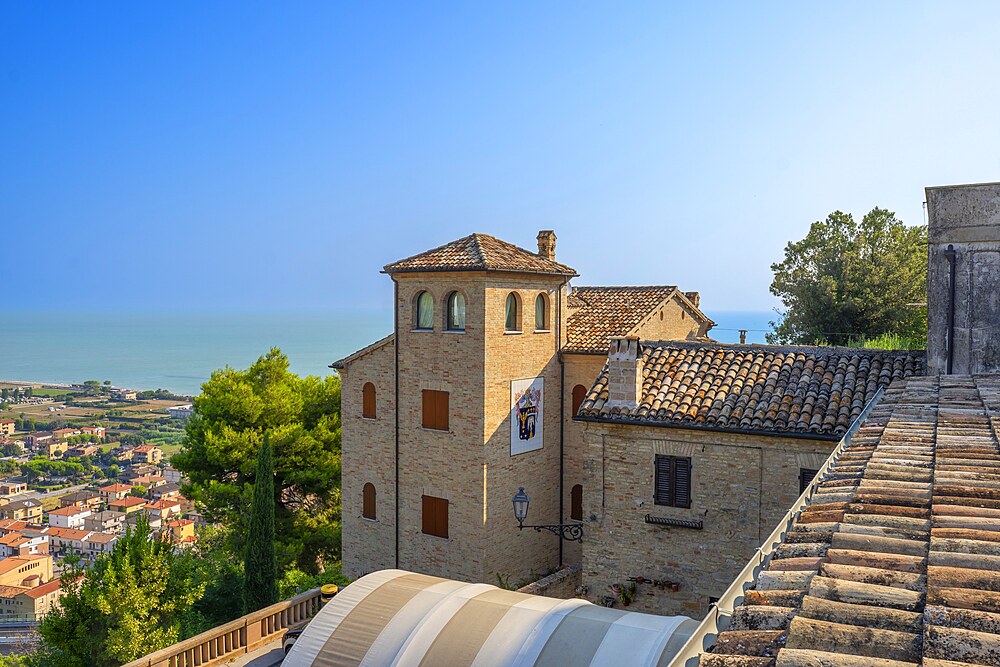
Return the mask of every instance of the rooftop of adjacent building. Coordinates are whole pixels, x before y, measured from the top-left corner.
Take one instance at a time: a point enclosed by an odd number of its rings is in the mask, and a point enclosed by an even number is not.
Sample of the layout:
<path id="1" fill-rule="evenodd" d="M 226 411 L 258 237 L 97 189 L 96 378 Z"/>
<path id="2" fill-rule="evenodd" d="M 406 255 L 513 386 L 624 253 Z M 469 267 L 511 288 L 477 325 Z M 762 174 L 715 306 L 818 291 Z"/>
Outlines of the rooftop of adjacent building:
<path id="1" fill-rule="evenodd" d="M 862 665 L 966 667 L 996 664 L 1000 646 L 1000 375 L 912 377 L 895 381 L 821 479 L 751 589 L 746 591 L 729 627 L 719 635 L 713 651 L 701 657 L 702 667 L 757 665 Z"/>

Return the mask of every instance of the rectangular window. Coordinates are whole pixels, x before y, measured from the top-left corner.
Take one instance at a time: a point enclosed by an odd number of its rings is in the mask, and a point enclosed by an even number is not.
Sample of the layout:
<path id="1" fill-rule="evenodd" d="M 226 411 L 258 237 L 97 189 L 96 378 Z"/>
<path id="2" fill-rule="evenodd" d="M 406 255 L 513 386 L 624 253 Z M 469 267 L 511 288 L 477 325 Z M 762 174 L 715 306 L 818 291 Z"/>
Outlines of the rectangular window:
<path id="1" fill-rule="evenodd" d="M 800 495 L 805 492 L 806 489 L 819 472 L 818 470 L 812 469 L 800 468 L 799 483 L 799 487 Z"/>
<path id="2" fill-rule="evenodd" d="M 448 431 L 449 426 L 449 393 L 444 391 L 430 390 L 422 390 L 422 424 L 423 428 Z"/>
<path id="3" fill-rule="evenodd" d="M 448 512 L 449 504 L 448 500 L 442 498 L 427 496 L 422 496 L 422 533 L 443 538 L 448 538 Z"/>
<path id="4" fill-rule="evenodd" d="M 690 508 L 691 502 L 691 458 L 662 455 L 655 455 L 655 477 L 654 500 L 655 504 L 660 505 Z"/>

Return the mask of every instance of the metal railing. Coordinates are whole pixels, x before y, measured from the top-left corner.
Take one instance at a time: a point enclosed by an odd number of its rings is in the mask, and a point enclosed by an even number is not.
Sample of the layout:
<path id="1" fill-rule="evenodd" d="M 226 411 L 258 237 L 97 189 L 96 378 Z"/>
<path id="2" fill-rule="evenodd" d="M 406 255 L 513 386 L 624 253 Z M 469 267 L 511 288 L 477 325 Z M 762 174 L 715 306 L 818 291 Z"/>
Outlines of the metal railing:
<path id="1" fill-rule="evenodd" d="M 121 667 L 206 667 L 223 664 L 241 655 L 247 654 L 279 638 L 285 630 L 303 626 L 320 610 L 320 589 L 317 588 L 212 629 L 206 632 L 155 652 L 126 664 Z"/>
<path id="2" fill-rule="evenodd" d="M 668 667 L 697 667 L 702 654 L 714 646 L 718 634 L 728 628 L 736 608 L 741 606 L 745 592 L 755 586 L 759 574 L 768 567 L 774 548 L 781 544 L 790 529 L 812 497 L 817 486 L 850 443 L 852 438 L 887 389 L 882 385 L 852 424 L 812 481 L 770 535 L 761 545 L 719 600 L 711 606 L 709 612 L 676 656 L 669 662 Z"/>

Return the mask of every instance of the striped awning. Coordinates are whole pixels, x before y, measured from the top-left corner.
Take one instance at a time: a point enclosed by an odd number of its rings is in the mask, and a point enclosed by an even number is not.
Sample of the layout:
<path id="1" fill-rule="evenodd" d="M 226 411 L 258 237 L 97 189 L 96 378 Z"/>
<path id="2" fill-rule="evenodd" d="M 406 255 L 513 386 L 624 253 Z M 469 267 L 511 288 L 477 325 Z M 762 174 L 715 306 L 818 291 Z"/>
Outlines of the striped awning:
<path id="1" fill-rule="evenodd" d="M 313 618 L 284 661 L 285 667 L 400 666 L 541 667 L 625 665 L 666 666 L 698 625 L 688 617 L 663 617 L 597 606 L 580 599 L 562 600 L 513 592 L 485 584 L 471 584 L 397 570 L 385 570 L 365 576 L 344 589 Z"/>

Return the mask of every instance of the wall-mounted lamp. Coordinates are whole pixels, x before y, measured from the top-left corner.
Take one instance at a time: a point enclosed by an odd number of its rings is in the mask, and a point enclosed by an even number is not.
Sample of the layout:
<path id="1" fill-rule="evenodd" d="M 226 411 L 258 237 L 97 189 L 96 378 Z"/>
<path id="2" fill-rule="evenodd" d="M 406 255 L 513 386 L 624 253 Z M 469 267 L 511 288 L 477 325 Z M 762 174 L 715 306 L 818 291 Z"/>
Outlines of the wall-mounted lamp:
<path id="1" fill-rule="evenodd" d="M 514 513 L 519 529 L 531 528 L 538 532 L 546 530 L 566 540 L 582 542 L 584 523 L 579 523 L 544 525 L 524 525 L 530 503 L 530 497 L 526 494 L 523 485 L 512 499 Z"/>

